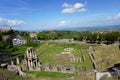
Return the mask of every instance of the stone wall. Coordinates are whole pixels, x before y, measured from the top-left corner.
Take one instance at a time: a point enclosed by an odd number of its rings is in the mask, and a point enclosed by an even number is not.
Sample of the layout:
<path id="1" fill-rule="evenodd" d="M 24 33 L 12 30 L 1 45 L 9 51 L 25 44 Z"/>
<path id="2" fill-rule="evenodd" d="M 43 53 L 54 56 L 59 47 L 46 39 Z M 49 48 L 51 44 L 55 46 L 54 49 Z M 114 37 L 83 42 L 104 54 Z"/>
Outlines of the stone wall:
<path id="1" fill-rule="evenodd" d="M 56 72 L 69 73 L 74 73 L 75 72 L 75 68 L 74 65 L 69 65 L 71 64 L 67 65 L 63 65 L 59 64 L 52 65 L 48 63 L 43 63 L 41 66 L 39 59 L 38 61 L 37 55 L 35 51 L 32 47 L 28 47 L 30 48 L 27 48 L 25 56 L 25 64 L 28 70 L 31 71 L 36 71 L 34 70 L 39 71 L 47 71 Z M 72 50 L 73 52 L 73 49 L 66 49 L 68 50 Z"/>
<path id="2" fill-rule="evenodd" d="M 9 71 L 15 72 L 15 73 L 20 75 L 21 76 L 26 76 L 26 72 L 25 74 L 21 69 L 22 68 L 16 65 L 14 65 L 13 61 L 11 61 L 11 65 L 8 65 L 7 68 Z"/>
<path id="3" fill-rule="evenodd" d="M 71 64 L 67 65 L 63 65 L 59 64 L 51 65 L 48 63 L 46 63 L 42 65 L 42 71 L 46 71 L 55 72 L 68 73 L 74 73 L 75 72 L 75 68 L 74 65 L 69 65 Z"/>

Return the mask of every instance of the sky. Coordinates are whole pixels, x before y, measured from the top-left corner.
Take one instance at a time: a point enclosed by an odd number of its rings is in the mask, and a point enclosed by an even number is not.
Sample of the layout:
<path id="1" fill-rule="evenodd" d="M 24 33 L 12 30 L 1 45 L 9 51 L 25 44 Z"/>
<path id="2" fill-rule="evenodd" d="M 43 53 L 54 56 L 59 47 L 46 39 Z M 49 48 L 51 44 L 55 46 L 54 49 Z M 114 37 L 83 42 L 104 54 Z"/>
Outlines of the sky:
<path id="1" fill-rule="evenodd" d="M 120 0 L 0 0 L 0 28 L 7 28 L 12 27 L 13 29 L 22 30 L 32 30 L 49 29 L 66 28 L 83 27 L 102 26 L 116 25 L 120 25 Z"/>

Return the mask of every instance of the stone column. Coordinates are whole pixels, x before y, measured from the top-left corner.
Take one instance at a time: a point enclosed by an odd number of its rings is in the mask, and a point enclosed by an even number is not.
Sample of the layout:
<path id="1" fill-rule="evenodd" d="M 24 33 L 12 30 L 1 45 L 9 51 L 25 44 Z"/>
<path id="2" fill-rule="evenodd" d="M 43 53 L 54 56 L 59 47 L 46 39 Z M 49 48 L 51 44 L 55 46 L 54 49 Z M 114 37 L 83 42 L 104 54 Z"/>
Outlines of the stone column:
<path id="1" fill-rule="evenodd" d="M 31 65 L 29 59 L 28 61 L 28 65 L 27 63 L 29 70 Z"/>
<path id="2" fill-rule="evenodd" d="M 66 69 L 65 66 L 62 65 L 61 67 L 61 71 L 62 73 L 66 73 Z"/>
<path id="3" fill-rule="evenodd" d="M 50 71 L 49 66 L 49 64 L 45 64 L 45 71 Z"/>
<path id="4" fill-rule="evenodd" d="M 16 61 L 16 63 L 19 64 L 20 62 L 19 63 L 19 58 L 17 56 Z"/>
<path id="5" fill-rule="evenodd" d="M 54 65 L 53 68 L 53 72 L 57 72 L 57 65 Z"/>
<path id="6" fill-rule="evenodd" d="M 37 70 L 40 71 L 41 71 L 41 66 L 39 62 L 37 62 Z"/>
<path id="7" fill-rule="evenodd" d="M 31 59 L 31 68 L 33 68 L 33 63 Z"/>
<path id="8" fill-rule="evenodd" d="M 34 57 L 37 58 L 37 56 L 35 52 L 34 53 Z"/>
<path id="9" fill-rule="evenodd" d="M 32 56 L 31 52 L 31 50 L 29 54 L 31 59 Z"/>
<path id="10" fill-rule="evenodd" d="M 14 65 L 13 61 L 11 59 L 11 65 Z"/>
<path id="11" fill-rule="evenodd" d="M 30 50 L 28 50 L 27 52 L 27 56 L 29 59 L 30 55 Z"/>

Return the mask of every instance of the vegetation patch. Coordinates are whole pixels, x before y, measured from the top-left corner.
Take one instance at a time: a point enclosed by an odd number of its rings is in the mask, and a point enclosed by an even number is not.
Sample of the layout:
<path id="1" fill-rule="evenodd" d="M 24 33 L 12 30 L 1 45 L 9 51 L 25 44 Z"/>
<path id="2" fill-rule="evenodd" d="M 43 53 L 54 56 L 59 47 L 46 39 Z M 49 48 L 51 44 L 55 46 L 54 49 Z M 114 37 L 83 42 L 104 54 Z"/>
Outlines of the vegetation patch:
<path id="1" fill-rule="evenodd" d="M 54 72 L 50 72 L 42 71 L 39 72 L 38 70 L 38 72 L 34 71 L 29 71 L 26 73 L 31 74 L 38 76 L 41 76 L 44 77 L 42 76 L 47 77 L 70 77 L 75 76 L 75 74 L 67 73 Z"/>
<path id="2" fill-rule="evenodd" d="M 61 43 L 53 42 L 47 42 L 41 45 L 41 46 L 36 48 L 36 49 L 39 59 L 42 63 L 57 64 L 71 64 L 75 65 L 76 69 L 77 69 L 80 64 L 82 67 L 85 67 L 84 71 L 85 70 L 92 70 L 93 68 L 92 63 L 88 54 L 87 50 L 89 47 L 89 45 L 83 44 L 66 43 L 59 42 Z M 61 55 L 61 53 L 65 48 L 74 48 L 74 52 L 72 53 L 74 56 L 76 60 L 71 62 L 69 61 L 60 61 L 56 60 L 56 59 L 58 55 Z M 85 61 L 82 61 L 81 58 L 81 52 L 82 54 L 83 53 L 85 57 Z M 68 54 L 62 54 L 63 55 L 68 56 Z M 80 48 L 82 48 L 82 52 L 81 51 Z M 62 56 L 58 56 L 60 57 Z"/>
<path id="3" fill-rule="evenodd" d="M 93 55 L 95 56 L 95 58 L 97 65 L 97 69 L 105 69 L 112 66 L 113 64 L 120 63 L 119 57 L 120 55 L 119 45 L 117 44 L 113 44 L 111 45 L 104 45 L 94 46 L 95 52 Z"/>

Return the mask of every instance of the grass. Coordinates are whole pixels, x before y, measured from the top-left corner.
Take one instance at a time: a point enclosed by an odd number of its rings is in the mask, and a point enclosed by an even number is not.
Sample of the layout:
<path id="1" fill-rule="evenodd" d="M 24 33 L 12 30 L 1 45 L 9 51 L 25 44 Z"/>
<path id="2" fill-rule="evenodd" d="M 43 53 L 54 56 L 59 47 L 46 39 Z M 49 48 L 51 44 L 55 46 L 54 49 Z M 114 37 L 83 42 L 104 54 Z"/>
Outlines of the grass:
<path id="1" fill-rule="evenodd" d="M 114 76 L 107 78 L 107 80 L 119 80 L 120 77 L 118 76 Z"/>
<path id="2" fill-rule="evenodd" d="M 32 80 L 64 80 L 66 78 L 70 78 L 74 77 L 74 80 L 95 80 L 95 74 L 94 73 L 92 74 L 87 75 L 84 73 L 80 73 L 79 75 L 66 73 L 52 72 L 43 72 L 45 71 L 39 72 L 30 71 L 26 73 L 30 74 L 28 75 L 33 74 L 31 75 L 35 75 L 37 76 L 33 79 L 29 79 Z M 38 76 L 39 79 L 37 79 Z"/>
<path id="3" fill-rule="evenodd" d="M 47 42 L 45 43 L 40 46 L 36 48 L 37 53 L 39 58 L 42 63 L 58 64 L 74 64 L 77 68 L 77 66 L 82 65 L 84 67 L 86 67 L 86 70 L 90 70 L 93 69 L 91 61 L 88 54 L 87 50 L 89 46 L 85 44 L 81 44 L 67 43 L 61 43 L 63 42 L 59 43 L 51 42 Z M 81 55 L 80 48 L 82 48 L 82 52 L 84 53 L 85 57 L 85 62 L 79 62 L 81 61 L 77 62 L 64 62 L 56 61 L 56 59 L 57 55 L 61 55 L 61 53 L 64 49 L 65 48 L 74 48 L 74 52 L 72 54 L 76 57 L 81 58 Z M 63 56 L 65 55 L 63 54 L 62 54 Z"/>
<path id="4" fill-rule="evenodd" d="M 74 80 L 96 80 L 94 79 L 95 75 L 93 74 L 88 75 L 84 74 L 80 74 L 80 76 L 75 76 L 76 74 L 61 73 L 57 72 L 47 72 L 41 71 L 43 72 L 29 71 L 26 73 L 29 75 L 37 75 L 34 77 L 24 77 L 24 78 L 19 76 L 16 74 L 7 70 L 1 69 L 0 70 L 0 80 L 8 79 L 9 80 L 64 80 L 65 78 L 69 78 L 74 77 Z M 114 79 L 109 79 L 112 80 Z"/>
<path id="5" fill-rule="evenodd" d="M 94 73 L 87 75 L 83 73 L 82 73 L 80 74 L 78 75 L 80 76 L 75 77 L 75 80 L 96 80 L 95 77 L 95 73 Z"/>
<path id="6" fill-rule="evenodd" d="M 5 59 L 6 60 L 14 59 L 19 56 L 24 56 L 25 53 L 26 55 L 26 50 L 28 45 L 26 44 L 24 45 L 18 46 L 14 46 L 15 49 L 16 47 L 16 51 L 15 51 L 10 55 L 13 55 L 9 58 Z M 42 45 L 44 43 L 39 43 L 35 46 L 28 46 L 31 47 L 35 48 Z"/>
<path id="7" fill-rule="evenodd" d="M 45 63 L 49 63 L 51 65 L 60 64 L 64 65 L 69 64 L 67 65 L 71 64 L 75 65 L 76 71 L 77 69 L 78 71 L 78 66 L 82 66 L 84 68 L 80 69 L 79 70 L 80 72 L 88 70 L 92 70 L 93 68 L 91 61 L 88 54 L 87 50 L 89 47 L 89 45 L 85 44 L 81 44 L 69 43 L 65 43 L 59 42 L 61 43 L 51 42 L 41 42 L 43 43 L 39 43 L 36 47 L 34 47 L 37 53 L 38 57 L 40 61 L 40 62 Z M 36 75 L 36 77 L 32 78 L 31 77 L 27 77 L 27 79 L 25 77 L 25 80 L 62 80 L 65 78 L 76 77 L 76 80 L 79 80 L 79 77 L 78 77 L 77 76 L 77 71 L 73 74 L 74 73 L 66 73 L 54 72 L 50 72 L 40 71 L 42 72 L 37 71 L 33 72 L 35 71 L 27 71 L 28 74 L 32 75 Z M 56 61 L 57 54 L 58 55 L 65 56 L 69 56 L 65 54 L 61 54 L 61 52 L 66 48 L 74 48 L 74 52 L 72 54 L 76 57 L 81 58 L 81 53 L 80 48 L 82 48 L 82 52 L 85 56 L 85 62 L 79 62 L 81 61 L 75 62 L 66 62 Z M 21 56 L 24 55 L 27 48 L 27 45 L 24 45 L 16 47 L 19 49 L 15 51 L 15 56 L 14 53 L 13 54 L 14 56 L 12 57 L 13 59 L 17 57 L 17 56 Z M 85 78 L 82 79 L 81 77 L 81 80 L 85 80 Z M 87 80 L 87 76 L 88 76 L 87 74 L 86 78 Z M 90 79 L 89 76 L 88 79 Z M 15 79 L 18 80 L 20 79 Z"/>
<path id="8" fill-rule="evenodd" d="M 77 70 L 78 70 L 78 65 L 79 66 L 81 66 L 84 68 L 80 69 L 79 68 L 80 73 L 81 72 L 88 70 L 92 70 L 93 68 L 91 61 L 91 59 L 89 57 L 87 50 L 89 47 L 89 45 L 85 44 L 79 44 L 71 43 L 67 43 L 59 42 L 61 43 L 53 42 L 44 42 L 42 43 L 35 48 L 39 59 L 41 63 L 42 61 L 43 65 L 45 63 L 49 63 L 51 65 L 60 64 L 64 65 L 69 64 L 67 65 L 71 64 L 75 65 L 76 70 Z M 79 72 L 77 71 L 73 74 L 74 73 L 68 73 L 52 72 L 46 72 L 44 71 L 40 72 L 28 71 L 27 73 L 31 75 L 35 75 L 37 76 L 33 79 L 31 80 L 40 80 L 38 79 L 43 80 L 63 80 L 65 78 L 76 77 L 75 80 L 94 80 L 91 78 L 94 78 L 94 76 L 90 77 L 91 76 L 85 75 L 85 76 L 81 78 L 77 77 L 77 73 Z M 56 57 L 59 55 L 63 56 L 67 56 L 67 54 L 61 54 L 61 52 L 66 48 L 74 48 L 74 52 L 72 54 L 76 57 L 81 58 L 81 53 L 80 48 L 82 48 L 82 53 L 84 54 L 85 58 L 85 62 L 66 62 L 56 61 Z"/>
<path id="9" fill-rule="evenodd" d="M 43 80 L 41 79 L 46 80 L 50 80 L 48 79 L 53 80 L 60 80 L 65 78 L 69 78 L 75 76 L 76 74 L 65 73 L 55 72 L 49 72 L 43 71 L 39 72 L 33 71 L 28 71 L 27 74 L 31 75 L 35 75 L 36 77 L 34 78 L 37 78 L 38 76 L 39 80 Z M 34 80 L 38 80 L 36 79 L 34 79 Z M 32 80 L 33 80 L 33 79 L 32 79 Z"/>
<path id="10" fill-rule="evenodd" d="M 0 80 L 26 80 L 26 79 L 20 76 L 19 76 L 15 73 L 4 69 L 0 69 Z"/>
<path id="11" fill-rule="evenodd" d="M 63 77 L 71 77 L 75 75 L 76 74 L 66 73 L 54 72 L 41 71 L 40 72 L 38 71 L 39 72 L 33 71 L 28 71 L 27 74 L 33 74 L 37 76 L 37 77 L 41 77 L 39 76 L 44 77 L 60 77 L 58 78 Z"/>
<path id="12" fill-rule="evenodd" d="M 95 52 L 94 57 L 95 55 L 95 59 L 97 63 L 97 69 L 98 69 L 102 70 L 112 66 L 112 65 L 116 63 L 120 63 L 119 57 L 120 55 L 120 51 L 118 47 L 118 44 L 113 44 L 109 45 L 104 45 L 94 46 Z"/>
<path id="13" fill-rule="evenodd" d="M 15 77 L 15 79 L 16 80 L 47 80 L 64 80 L 62 79 L 67 78 L 74 77 L 75 79 L 76 80 L 95 80 L 95 74 L 85 75 L 87 74 L 80 74 L 83 72 L 88 70 L 93 70 L 93 68 L 91 60 L 88 54 L 87 49 L 88 49 L 90 45 L 86 44 L 81 44 L 69 43 L 65 43 L 59 42 L 61 43 L 53 42 L 44 42 L 42 43 L 38 43 L 40 44 L 36 47 L 33 48 L 35 48 L 39 59 L 43 64 L 45 63 L 49 63 L 51 65 L 60 64 L 64 65 L 65 64 L 71 64 L 75 65 L 76 70 L 77 70 L 78 70 L 78 66 L 83 66 L 83 68 L 81 69 L 79 69 L 80 75 L 76 74 L 79 72 L 73 73 L 66 73 L 54 72 L 50 72 L 40 71 L 42 72 L 36 71 L 27 71 L 26 73 L 30 75 L 35 75 L 37 76 L 33 78 L 29 77 L 25 78 L 18 77 L 20 76 Z M 119 51 L 118 46 L 117 44 L 114 44 L 110 45 L 94 45 L 93 47 L 95 50 L 95 55 L 94 53 L 95 60 L 97 63 L 97 69 L 101 70 L 105 69 L 109 67 L 111 67 L 112 64 L 118 63 L 120 62 L 119 58 L 120 54 L 120 49 Z M 85 57 L 85 62 L 81 61 L 75 62 L 66 62 L 56 61 L 56 57 L 59 55 L 64 56 L 68 56 L 65 54 L 61 54 L 61 52 L 66 48 L 74 48 L 74 52 L 72 53 L 75 57 L 80 58 L 81 58 L 81 53 L 83 53 Z M 26 50 L 27 46 L 23 45 L 24 46 L 20 46 L 18 51 L 15 52 L 19 54 L 20 55 L 24 55 Z M 14 73 L 12 76 L 11 72 L 8 72 L 4 73 L 4 71 L 0 70 L 0 75 L 1 73 L 4 74 L 9 78 L 9 76 L 12 80 L 15 80 L 11 78 L 11 77 L 15 75 Z M 112 78 L 108 78 L 108 80 L 116 80 L 116 77 L 110 77 Z M 16 57 L 15 55 L 13 58 Z"/>

